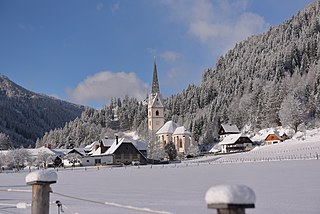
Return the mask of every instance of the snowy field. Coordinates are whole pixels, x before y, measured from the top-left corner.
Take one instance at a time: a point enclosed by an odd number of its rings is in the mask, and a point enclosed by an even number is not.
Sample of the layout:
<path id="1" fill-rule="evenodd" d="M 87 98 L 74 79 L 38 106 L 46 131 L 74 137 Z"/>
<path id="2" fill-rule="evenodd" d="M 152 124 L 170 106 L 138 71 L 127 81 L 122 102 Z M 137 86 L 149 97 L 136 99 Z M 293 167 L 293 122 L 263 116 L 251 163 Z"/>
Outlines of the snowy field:
<path id="1" fill-rule="evenodd" d="M 257 199 L 255 209 L 248 209 L 247 213 L 269 214 L 274 213 L 290 214 L 299 213 L 319 213 L 320 207 L 320 160 L 301 160 L 299 161 L 285 161 L 238 163 L 223 164 L 195 163 L 160 166 L 155 166 L 116 168 L 104 168 L 96 169 L 60 170 L 58 174 L 58 183 L 51 185 L 54 192 L 99 202 L 107 202 L 144 208 L 173 213 L 214 213 L 214 211 L 207 209 L 204 198 L 207 190 L 213 185 L 226 184 L 243 184 L 249 186 L 255 191 Z M 8 189 L 31 190 L 29 186 L 25 185 L 26 172 L 18 173 L 0 173 L 0 213 L 30 213 L 30 207 L 24 209 L 10 208 L 10 206 L 20 202 L 31 203 L 31 193 L 3 192 Z M 57 208 L 53 201 L 60 200 L 63 204 L 65 213 L 149 213 L 134 211 L 127 209 L 87 202 L 60 196 L 62 195 L 51 194 L 51 199 L 53 203 L 50 207 L 50 213 L 57 213 Z"/>
<path id="2" fill-rule="evenodd" d="M 223 184 L 243 184 L 252 188 L 256 195 L 256 209 L 246 209 L 247 213 L 271 214 L 299 214 L 304 213 L 315 214 L 320 212 L 320 162 L 319 158 L 320 150 L 320 130 L 312 130 L 302 136 L 296 135 L 293 139 L 274 145 L 258 147 L 247 153 L 228 155 L 209 156 L 183 162 L 179 164 L 175 164 L 152 166 L 136 166 L 117 168 L 93 168 L 58 169 L 58 183 L 51 185 L 53 192 L 51 198 L 50 213 L 58 213 L 55 201 L 60 200 L 63 205 L 64 213 L 77 213 L 81 214 L 96 213 L 121 213 L 125 214 L 138 213 L 151 213 L 124 208 L 125 205 L 141 208 L 146 208 L 164 213 L 188 214 L 209 213 L 215 213 L 215 211 L 207 209 L 204 197 L 207 190 L 212 186 Z M 16 209 L 16 204 L 21 202 L 31 204 L 31 192 L 16 192 L 7 190 L 31 190 L 31 186 L 26 186 L 25 179 L 28 171 L 22 171 L 18 173 L 0 173 L 0 214 L 15 213 L 31 213 L 30 207 L 23 209 Z M 90 202 L 78 199 L 90 200 Z M 106 201 L 109 205 L 104 204 Z"/>

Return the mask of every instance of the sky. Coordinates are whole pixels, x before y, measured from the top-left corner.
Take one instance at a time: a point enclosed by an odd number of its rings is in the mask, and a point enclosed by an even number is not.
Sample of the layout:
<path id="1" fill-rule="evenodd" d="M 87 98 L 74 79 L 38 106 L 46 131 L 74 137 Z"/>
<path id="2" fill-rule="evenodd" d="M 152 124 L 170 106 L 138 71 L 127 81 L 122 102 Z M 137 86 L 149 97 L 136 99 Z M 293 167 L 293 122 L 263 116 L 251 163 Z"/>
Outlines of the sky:
<path id="1" fill-rule="evenodd" d="M 290 18 L 313 1 L 309 0 L 153 0 L 89 0 L 70 0 L 66 1 L 32 0 L 27 1 L 13 0 L 0 0 L 0 75 L 4 75 L 16 83 L 34 92 L 44 94 L 75 103 L 90 106 L 98 109 L 109 103 L 111 98 L 122 98 L 126 95 L 143 100 L 150 91 L 153 71 L 154 55 L 156 57 L 160 90 L 164 98 L 180 92 L 190 84 L 200 85 L 203 72 L 207 69 L 215 67 L 216 60 L 237 43 L 253 35 L 260 34 Z"/>

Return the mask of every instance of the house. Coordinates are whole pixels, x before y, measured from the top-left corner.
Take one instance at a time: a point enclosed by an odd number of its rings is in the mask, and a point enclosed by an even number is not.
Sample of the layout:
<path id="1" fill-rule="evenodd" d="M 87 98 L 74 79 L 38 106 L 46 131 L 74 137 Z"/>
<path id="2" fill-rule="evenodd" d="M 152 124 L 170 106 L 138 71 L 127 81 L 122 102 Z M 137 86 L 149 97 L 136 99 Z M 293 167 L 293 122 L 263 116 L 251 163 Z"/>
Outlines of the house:
<path id="1" fill-rule="evenodd" d="M 136 148 L 132 142 L 123 138 L 119 140 L 117 136 L 116 139 L 110 148 L 106 151 L 105 155 L 113 155 L 113 163 L 116 164 L 123 164 L 127 165 L 130 164 L 135 161 L 135 162 L 139 162 L 142 164 L 146 164 L 147 162 L 147 158 Z"/>
<path id="2" fill-rule="evenodd" d="M 110 140 L 108 140 L 108 148 L 106 151 L 106 144 L 102 143 L 102 141 L 91 144 L 92 150 L 85 156 L 81 158 L 81 164 L 84 166 L 100 165 L 121 164 L 130 164 L 134 161 L 143 164 L 147 164 L 147 159 L 144 153 L 146 153 L 147 147 L 145 143 L 138 141 L 132 141 L 121 138 L 119 139 L 116 135 L 116 139 L 112 139 L 112 143 L 110 146 Z M 88 146 L 86 149 L 90 148 Z"/>
<path id="3" fill-rule="evenodd" d="M 253 143 L 247 136 L 243 136 L 242 134 L 229 134 L 217 145 L 219 145 L 221 149 L 221 153 L 227 153 L 242 152 L 251 150 L 253 146 L 252 147 Z"/>
<path id="4" fill-rule="evenodd" d="M 269 145 L 276 144 L 282 142 L 287 139 L 288 139 L 288 137 L 286 133 L 280 133 L 276 131 L 272 132 L 274 133 L 269 133 L 265 139 L 265 145 Z"/>
<path id="5" fill-rule="evenodd" d="M 190 132 L 183 126 L 178 127 L 178 125 L 172 121 L 167 121 L 156 133 L 157 139 L 161 144 L 164 147 L 167 143 L 172 142 L 173 142 L 175 146 L 178 153 L 182 154 L 186 154 L 189 148 L 192 143 L 192 137 Z"/>
<path id="6" fill-rule="evenodd" d="M 220 136 L 220 140 L 222 140 L 227 136 L 231 134 L 239 134 L 240 132 L 240 131 L 236 125 L 222 124 L 221 125 L 221 126 L 218 132 L 218 133 Z"/>

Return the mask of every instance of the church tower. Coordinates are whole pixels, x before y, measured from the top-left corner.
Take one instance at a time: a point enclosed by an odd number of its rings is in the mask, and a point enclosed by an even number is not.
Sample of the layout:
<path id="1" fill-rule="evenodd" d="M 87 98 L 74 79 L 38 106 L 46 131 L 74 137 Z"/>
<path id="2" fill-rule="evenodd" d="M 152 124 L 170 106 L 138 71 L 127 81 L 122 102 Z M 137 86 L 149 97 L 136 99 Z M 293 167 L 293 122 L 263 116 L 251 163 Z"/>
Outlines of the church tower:
<path id="1" fill-rule="evenodd" d="M 160 93 L 158 78 L 157 73 L 156 60 L 154 57 L 154 68 L 153 73 L 152 90 L 148 97 L 148 128 L 149 132 L 153 135 L 164 125 L 164 107 L 162 97 Z"/>

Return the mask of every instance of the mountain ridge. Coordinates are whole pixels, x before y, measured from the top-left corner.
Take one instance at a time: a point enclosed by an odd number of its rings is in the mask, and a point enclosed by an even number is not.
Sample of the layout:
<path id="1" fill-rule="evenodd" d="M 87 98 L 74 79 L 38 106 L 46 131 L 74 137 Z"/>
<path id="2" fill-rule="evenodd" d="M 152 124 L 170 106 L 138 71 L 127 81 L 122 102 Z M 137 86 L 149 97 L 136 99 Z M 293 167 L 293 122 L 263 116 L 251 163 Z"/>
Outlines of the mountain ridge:
<path id="1" fill-rule="evenodd" d="M 42 137 L 45 132 L 55 128 L 62 127 L 65 123 L 78 117 L 85 108 L 85 107 L 74 104 L 44 95 L 32 92 L 13 82 L 7 77 L 3 75 L 0 75 L 0 131 L 10 137 L 11 142 L 15 146 L 34 146 L 37 138 Z"/>

